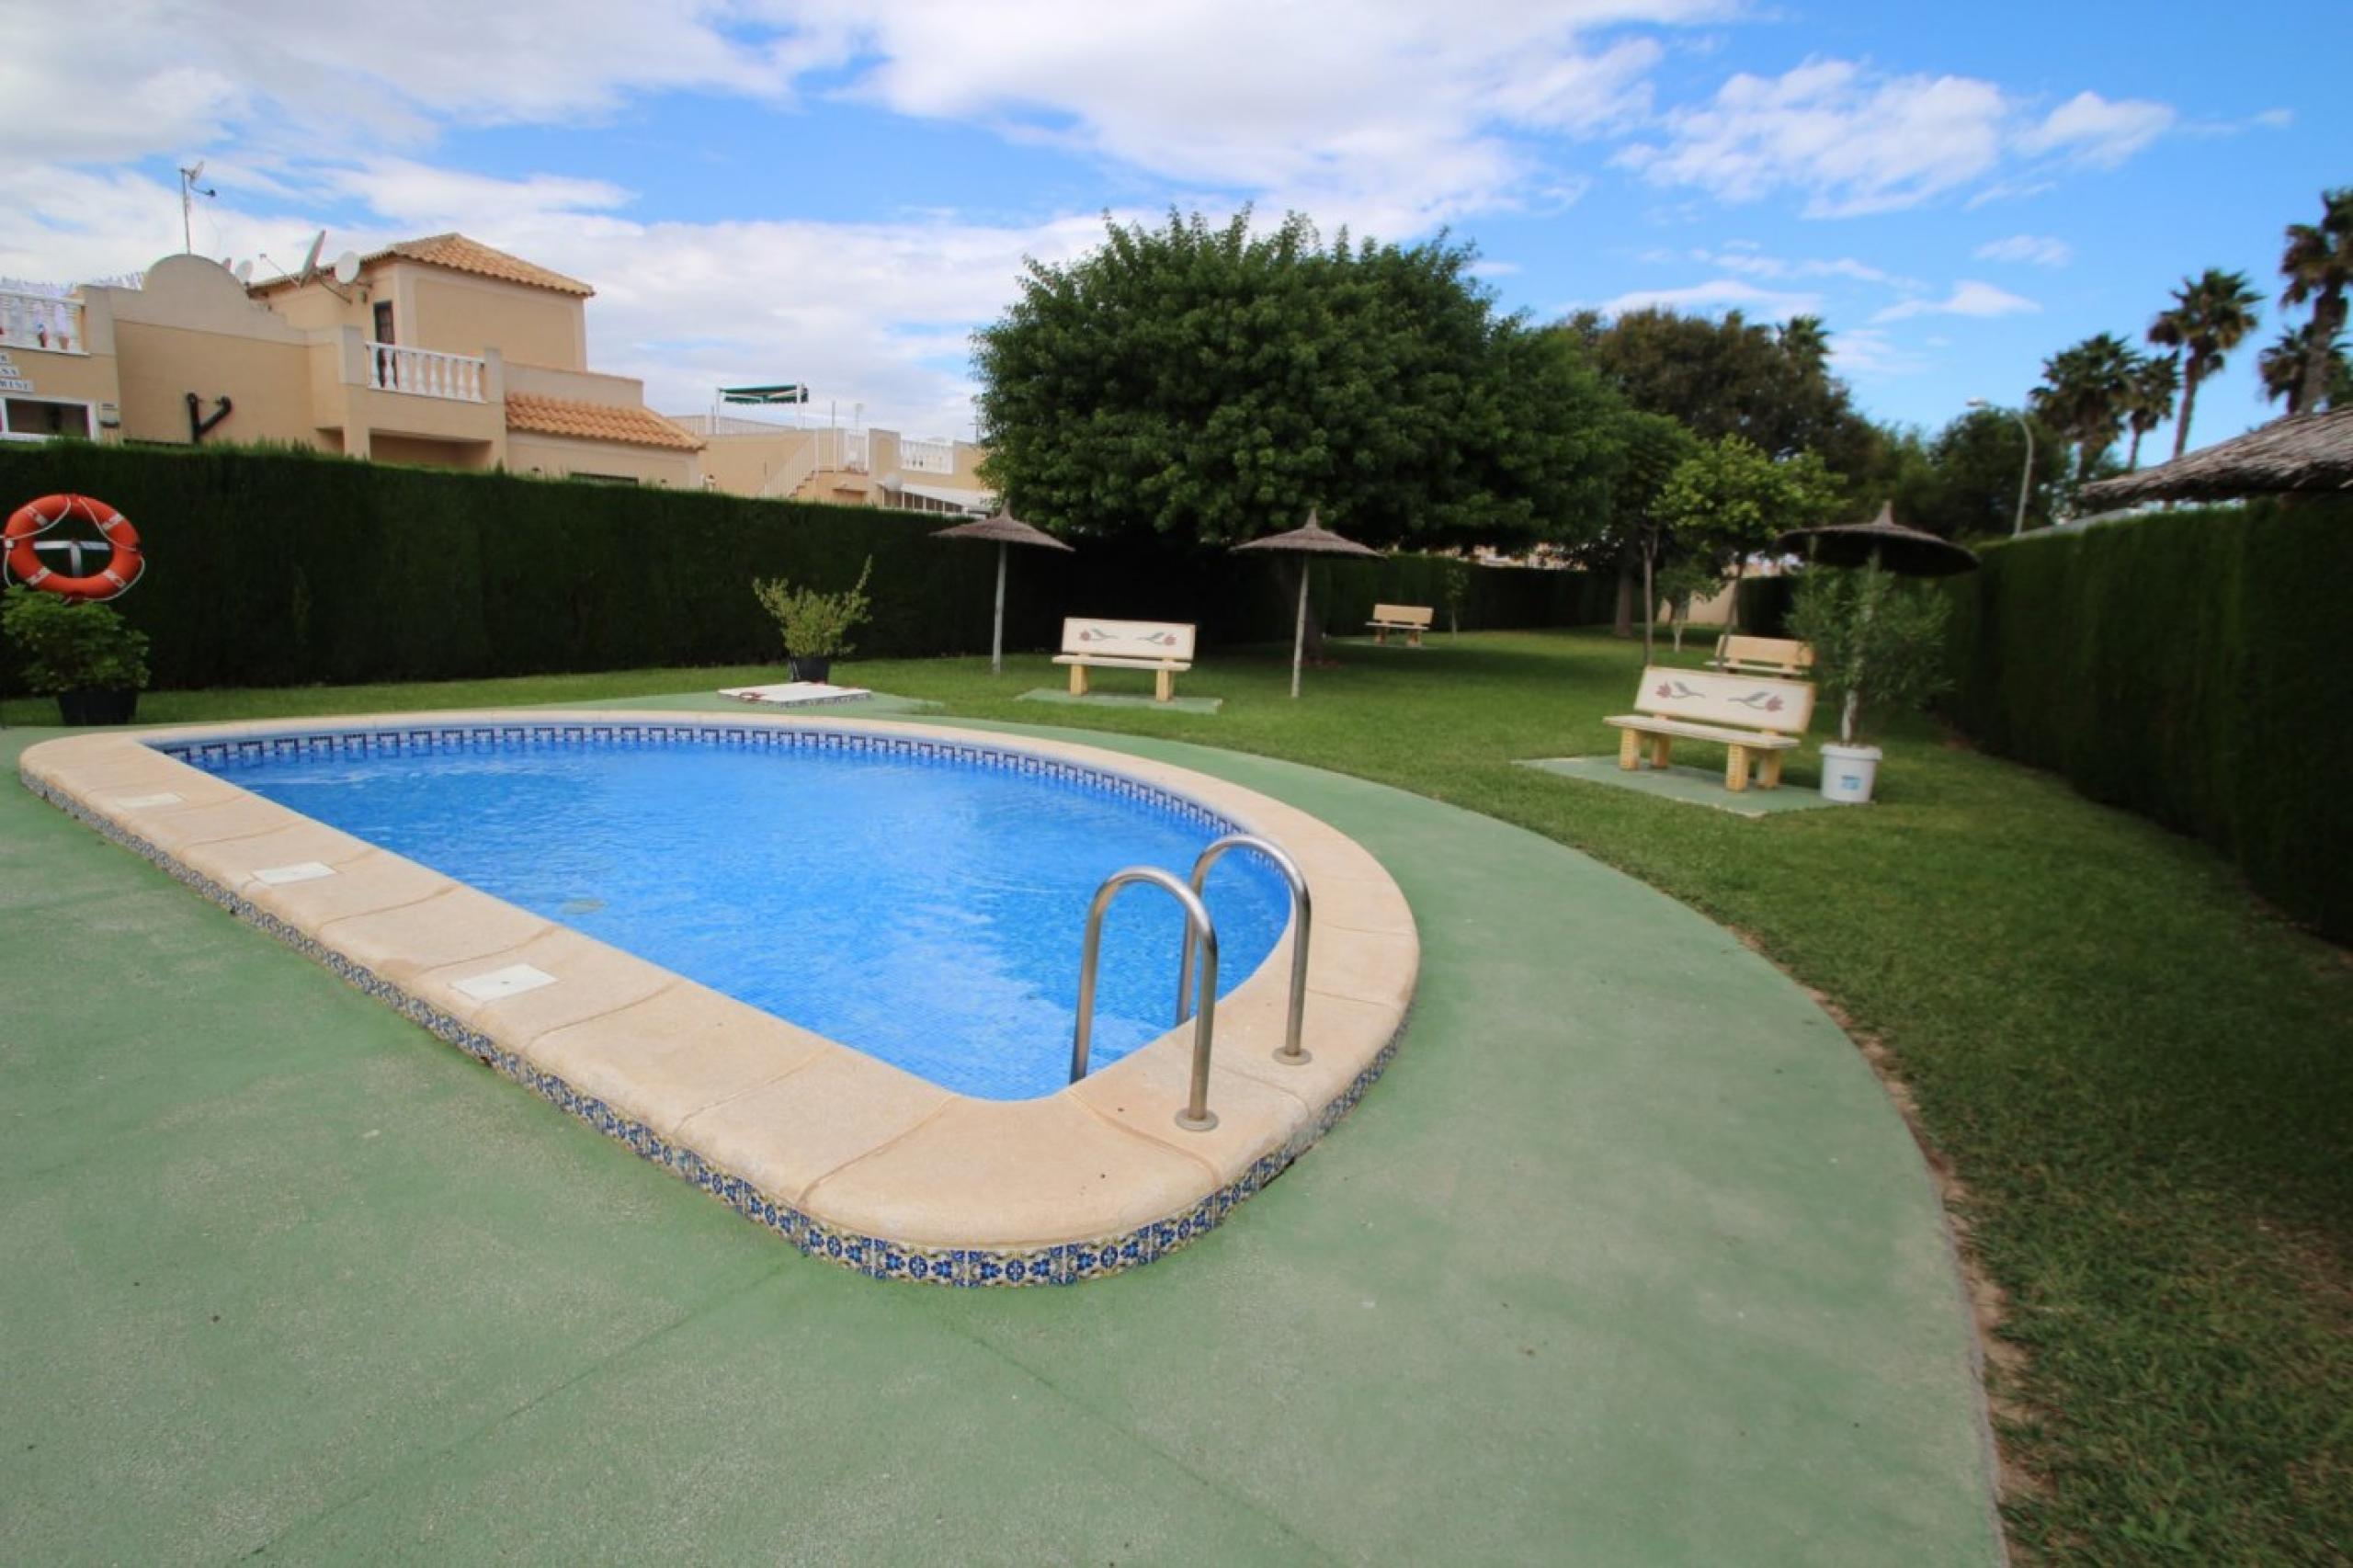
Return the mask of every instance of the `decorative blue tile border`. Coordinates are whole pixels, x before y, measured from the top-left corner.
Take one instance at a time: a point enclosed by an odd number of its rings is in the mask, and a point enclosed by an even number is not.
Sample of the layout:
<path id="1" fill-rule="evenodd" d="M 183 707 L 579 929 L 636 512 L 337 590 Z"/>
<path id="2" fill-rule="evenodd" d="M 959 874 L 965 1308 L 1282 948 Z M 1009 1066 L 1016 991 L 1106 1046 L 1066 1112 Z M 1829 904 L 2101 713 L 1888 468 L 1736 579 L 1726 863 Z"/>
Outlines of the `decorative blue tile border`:
<path id="1" fill-rule="evenodd" d="M 873 1278 L 957 1288 L 1073 1285 L 1156 1262 L 1217 1227 L 1244 1201 L 1262 1189 L 1350 1111 L 1395 1059 L 1410 1013 L 1370 1062 L 1283 1146 L 1261 1157 L 1242 1176 L 1182 1210 L 1120 1235 L 1026 1250 L 922 1247 L 840 1229 L 767 1196 L 750 1183 L 496 1044 L 485 1034 L 369 971 L 44 782 L 19 774 L 28 789 L 108 839 L 140 855 L 235 916 L 259 928 L 474 1058 L 785 1238 L 804 1254 Z M 526 731 L 540 744 L 662 743 L 738 727 L 630 723 L 617 725 L 438 726 L 402 731 L 350 731 L 158 744 L 165 754 L 214 772 L 236 761 L 297 754 L 305 748 L 380 751 L 379 735 L 440 748 Z M 1123 776 L 1010 750 L 910 739 L 905 747 L 940 759 L 1036 772 L 1164 803 L 1214 831 L 1236 831 L 1231 822 L 1180 796 Z M 896 750 L 900 737 L 841 733 L 848 750 Z"/>
<path id="2" fill-rule="evenodd" d="M 1132 777 L 1014 748 L 839 727 L 797 728 L 780 715 L 777 722 L 755 723 L 695 721 L 549 721 L 426 724 L 302 731 L 219 738 L 167 738 L 146 743 L 161 754 L 215 775 L 281 759 L 319 756 L 375 756 L 515 749 L 634 748 L 675 744 L 842 753 L 1014 773 L 1120 797 L 1218 835 L 1242 831 L 1240 824 L 1182 794 Z"/>

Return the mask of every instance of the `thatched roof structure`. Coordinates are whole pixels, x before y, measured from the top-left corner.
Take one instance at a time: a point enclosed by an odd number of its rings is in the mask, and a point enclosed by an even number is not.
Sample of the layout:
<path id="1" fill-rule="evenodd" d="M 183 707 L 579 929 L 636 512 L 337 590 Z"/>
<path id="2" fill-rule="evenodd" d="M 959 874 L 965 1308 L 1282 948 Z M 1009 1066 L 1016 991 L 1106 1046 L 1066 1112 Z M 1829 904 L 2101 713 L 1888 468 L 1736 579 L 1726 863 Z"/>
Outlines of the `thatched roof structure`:
<path id="1" fill-rule="evenodd" d="M 1072 552 L 1074 547 L 1016 517 L 1003 508 L 989 517 L 938 530 L 931 537 L 951 540 L 972 540 L 1030 547 L 1049 548 Z"/>
<path id="2" fill-rule="evenodd" d="M 2226 500 L 2265 494 L 2353 492 L 2353 407 L 2283 418 L 2263 427 L 2162 464 L 2085 486 L 2080 496 L 2087 506 L 2105 509 L 2162 500 Z"/>
<path id="3" fill-rule="evenodd" d="M 1322 527 L 1315 509 L 1312 507 L 1309 519 L 1302 527 L 1279 534 L 1250 540 L 1232 547 L 1238 551 L 1265 551 L 1350 555 L 1381 558 L 1381 552 L 1358 543 Z"/>
<path id="4" fill-rule="evenodd" d="M 1980 564 L 1975 555 L 1965 548 L 1894 520 L 1891 502 L 1884 502 L 1879 513 L 1868 522 L 1813 527 L 1786 532 L 1777 541 L 1778 549 L 1806 553 L 1810 559 L 1829 565 L 1854 566 L 1872 565 L 1901 575 L 1939 576 L 1955 574 L 1975 569 Z"/>

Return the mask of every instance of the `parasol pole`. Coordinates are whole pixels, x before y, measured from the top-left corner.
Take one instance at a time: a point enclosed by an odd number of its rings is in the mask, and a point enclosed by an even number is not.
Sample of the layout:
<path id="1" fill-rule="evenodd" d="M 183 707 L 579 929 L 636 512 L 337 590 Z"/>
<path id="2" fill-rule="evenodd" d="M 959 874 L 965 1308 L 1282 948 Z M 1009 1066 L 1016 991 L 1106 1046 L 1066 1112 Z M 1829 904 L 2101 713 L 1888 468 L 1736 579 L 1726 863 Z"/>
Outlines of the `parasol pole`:
<path id="1" fill-rule="evenodd" d="M 998 676 L 1002 672 L 1002 644 L 1009 544 L 1000 540 L 996 570 L 992 646 L 992 674 Z"/>
<path id="2" fill-rule="evenodd" d="M 1300 695 L 1302 665 L 1303 654 L 1304 629 L 1308 607 L 1310 562 L 1302 557 L 1300 562 L 1301 583 L 1295 628 L 1294 654 L 1291 673 L 1290 698 L 1295 700 Z"/>

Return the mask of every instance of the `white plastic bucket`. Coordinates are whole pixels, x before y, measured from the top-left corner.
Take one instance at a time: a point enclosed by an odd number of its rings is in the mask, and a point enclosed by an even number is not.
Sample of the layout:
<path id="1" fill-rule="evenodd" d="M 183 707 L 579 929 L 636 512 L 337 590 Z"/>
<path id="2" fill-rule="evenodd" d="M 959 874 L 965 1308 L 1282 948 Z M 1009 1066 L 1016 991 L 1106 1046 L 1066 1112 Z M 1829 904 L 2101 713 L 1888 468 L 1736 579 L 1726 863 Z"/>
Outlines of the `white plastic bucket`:
<path id="1" fill-rule="evenodd" d="M 1822 771 L 1820 792 L 1824 800 L 1849 804 L 1870 803 L 1872 796 L 1877 768 L 1882 755 L 1880 749 L 1825 744 L 1821 747 Z"/>

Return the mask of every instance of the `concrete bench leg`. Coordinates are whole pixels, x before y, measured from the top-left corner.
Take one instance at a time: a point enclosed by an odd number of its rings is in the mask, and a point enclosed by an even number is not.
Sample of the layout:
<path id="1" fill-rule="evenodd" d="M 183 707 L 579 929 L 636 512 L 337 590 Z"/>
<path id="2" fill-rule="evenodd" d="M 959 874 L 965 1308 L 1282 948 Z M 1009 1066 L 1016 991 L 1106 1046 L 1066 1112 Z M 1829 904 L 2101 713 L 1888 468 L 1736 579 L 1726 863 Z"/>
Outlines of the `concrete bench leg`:
<path id="1" fill-rule="evenodd" d="M 1672 737 L 1665 734 L 1654 734 L 1650 737 L 1650 759 L 1653 769 L 1665 770 L 1670 766 Z"/>
<path id="2" fill-rule="evenodd" d="M 1768 790 L 1778 788 L 1780 782 L 1783 753 L 1779 750 L 1765 752 L 1760 761 L 1757 782 L 1760 788 Z"/>
<path id="3" fill-rule="evenodd" d="M 1749 750 L 1746 746 L 1735 744 L 1727 747 L 1725 786 L 1728 791 L 1736 793 L 1745 791 L 1748 785 Z"/>
<path id="4" fill-rule="evenodd" d="M 1086 665 L 1074 665 L 1069 667 L 1069 693 L 1074 697 L 1082 697 L 1088 694 L 1088 675 Z"/>
<path id="5" fill-rule="evenodd" d="M 1418 628 L 1409 632 L 1409 646 L 1413 648 L 1419 648 L 1423 646 L 1422 632 Z"/>
<path id="6" fill-rule="evenodd" d="M 1377 626 L 1374 628 L 1376 645 L 1385 645 L 1387 628 Z"/>
<path id="7" fill-rule="evenodd" d="M 1635 770 L 1638 766 L 1642 738 L 1638 732 L 1629 729 L 1621 729 L 1619 756 L 1619 765 L 1622 770 Z"/>
<path id="8" fill-rule="evenodd" d="M 1155 700 L 1159 702 L 1173 701 L 1175 671 L 1165 670 L 1155 671 Z"/>

